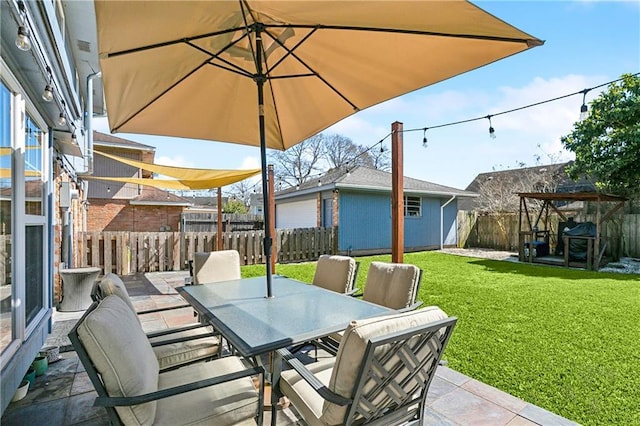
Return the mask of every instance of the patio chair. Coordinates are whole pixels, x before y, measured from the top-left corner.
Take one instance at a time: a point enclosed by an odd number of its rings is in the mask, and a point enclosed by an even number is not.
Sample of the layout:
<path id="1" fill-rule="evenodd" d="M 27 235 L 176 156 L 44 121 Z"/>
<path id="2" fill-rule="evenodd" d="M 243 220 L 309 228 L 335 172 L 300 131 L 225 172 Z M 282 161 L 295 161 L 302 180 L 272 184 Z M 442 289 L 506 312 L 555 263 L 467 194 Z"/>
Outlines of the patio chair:
<path id="1" fill-rule="evenodd" d="M 335 292 L 348 294 L 353 292 L 353 290 L 359 268 L 359 264 L 352 257 L 335 255 L 321 255 L 318 260 L 312 284 Z"/>
<path id="2" fill-rule="evenodd" d="M 98 395 L 93 405 L 105 407 L 112 424 L 159 425 L 213 424 L 220 425 L 237 424 L 243 422 L 262 423 L 264 380 L 264 370 L 260 367 L 247 367 L 241 358 L 231 356 L 204 363 L 193 364 L 176 370 L 161 372 L 154 353 L 135 315 L 123 300 L 116 296 L 108 296 L 99 302 L 94 302 L 70 332 L 69 337 Z M 252 378 L 258 378 L 259 387 L 255 386 Z"/>
<path id="3" fill-rule="evenodd" d="M 416 301 L 422 274 L 421 269 L 414 265 L 408 264 L 377 262 L 372 262 L 369 268 L 363 294 L 354 294 L 354 296 L 362 296 L 363 300 L 403 312 L 412 311 L 421 306 L 423 302 Z M 344 332 L 338 332 L 322 339 L 323 348 L 335 354 Z"/>
<path id="4" fill-rule="evenodd" d="M 436 306 L 419 310 L 356 321 L 352 321 L 346 330 L 336 357 L 305 365 L 285 349 L 277 351 L 273 380 L 275 393 L 273 400 L 281 396 L 286 396 L 307 423 L 316 425 L 361 424 L 391 425 L 419 419 L 424 411 L 427 392 L 457 319 L 448 316 Z M 277 370 L 283 362 L 292 369 L 282 371 Z"/>
<path id="5" fill-rule="evenodd" d="M 362 293 L 363 300 L 378 304 L 393 309 L 404 311 L 414 310 L 423 304 L 416 300 L 422 275 L 422 270 L 415 265 L 396 263 L 372 262 L 369 268 L 363 294 Z"/>
<path id="6" fill-rule="evenodd" d="M 194 362 L 210 359 L 220 355 L 221 350 L 220 337 L 214 332 L 212 327 L 198 323 L 187 325 L 146 334 L 156 355 L 161 370 L 171 369 Z M 166 308 L 153 309 L 144 311 L 136 311 L 132 303 L 123 281 L 114 273 L 109 273 L 101 280 L 97 282 L 92 293 L 92 297 L 95 301 L 99 301 L 109 296 L 113 295 L 121 298 L 133 313 L 139 315 L 155 313 L 178 308 L 190 307 L 190 305 L 176 305 Z"/>
<path id="7" fill-rule="evenodd" d="M 359 267 L 359 263 L 355 261 L 352 257 L 336 255 L 321 255 L 318 260 L 312 284 L 325 289 L 344 294 L 351 295 L 355 292 L 354 287 Z M 323 347 L 321 339 L 302 343 L 290 348 L 291 353 L 296 353 L 310 345 L 314 346 L 316 360 L 318 346 Z M 325 348 L 329 350 L 332 348 Z"/>
<path id="8" fill-rule="evenodd" d="M 240 264 L 239 253 L 235 250 L 221 250 L 223 251 L 205 252 L 198 252 L 194 254 L 193 270 L 193 284 L 199 284 L 217 282 L 237 279 L 241 279 Z"/>

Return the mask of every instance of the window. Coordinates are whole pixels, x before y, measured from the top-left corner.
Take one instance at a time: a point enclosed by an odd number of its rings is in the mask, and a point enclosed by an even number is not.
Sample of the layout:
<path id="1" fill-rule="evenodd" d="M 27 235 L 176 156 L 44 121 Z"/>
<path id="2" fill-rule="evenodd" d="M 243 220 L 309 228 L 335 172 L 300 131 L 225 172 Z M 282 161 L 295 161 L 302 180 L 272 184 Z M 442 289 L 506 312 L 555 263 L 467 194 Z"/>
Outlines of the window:
<path id="1" fill-rule="evenodd" d="M 13 193 L 11 172 L 12 168 L 11 160 L 12 156 L 11 131 L 11 94 L 8 88 L 0 81 L 0 206 L 0 354 L 4 351 L 14 339 L 11 303 L 13 290 L 11 274 L 11 217 L 12 213 L 11 202 Z"/>
<path id="2" fill-rule="evenodd" d="M 409 196 L 404 195 L 404 217 L 421 217 L 421 197 Z"/>

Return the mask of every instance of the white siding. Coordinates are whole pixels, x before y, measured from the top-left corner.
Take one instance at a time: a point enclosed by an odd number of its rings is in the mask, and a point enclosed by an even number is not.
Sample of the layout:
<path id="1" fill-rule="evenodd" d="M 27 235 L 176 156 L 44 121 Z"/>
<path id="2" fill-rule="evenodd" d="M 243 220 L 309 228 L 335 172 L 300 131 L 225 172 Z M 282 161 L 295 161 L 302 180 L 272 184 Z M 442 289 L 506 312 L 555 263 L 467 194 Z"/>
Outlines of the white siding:
<path id="1" fill-rule="evenodd" d="M 276 206 L 276 228 L 280 229 L 291 228 L 302 228 L 317 227 L 317 211 L 316 198 L 312 199 L 285 203 L 278 203 Z"/>

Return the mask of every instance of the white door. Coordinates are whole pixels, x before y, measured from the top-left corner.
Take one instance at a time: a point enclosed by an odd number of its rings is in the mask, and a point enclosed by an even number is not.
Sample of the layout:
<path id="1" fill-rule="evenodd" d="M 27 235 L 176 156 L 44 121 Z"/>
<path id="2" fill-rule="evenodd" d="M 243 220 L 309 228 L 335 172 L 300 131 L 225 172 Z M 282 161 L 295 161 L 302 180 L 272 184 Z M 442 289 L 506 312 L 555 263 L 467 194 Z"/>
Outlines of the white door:
<path id="1" fill-rule="evenodd" d="M 311 199 L 307 200 L 283 203 L 278 203 L 276 206 L 276 228 L 281 229 L 306 228 L 317 227 L 317 212 L 316 199 Z"/>

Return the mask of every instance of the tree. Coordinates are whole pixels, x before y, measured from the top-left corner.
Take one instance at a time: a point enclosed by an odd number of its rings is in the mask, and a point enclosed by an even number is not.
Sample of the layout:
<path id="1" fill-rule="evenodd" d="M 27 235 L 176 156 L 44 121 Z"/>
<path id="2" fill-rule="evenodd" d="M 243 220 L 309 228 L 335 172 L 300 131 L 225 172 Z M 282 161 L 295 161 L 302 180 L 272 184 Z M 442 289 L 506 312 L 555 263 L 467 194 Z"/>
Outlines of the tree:
<path id="1" fill-rule="evenodd" d="M 290 186 L 294 186 L 299 185 L 305 182 L 309 176 L 320 170 L 319 165 L 323 152 L 323 138 L 322 134 L 317 134 L 290 148 L 284 151 L 279 151 L 272 154 L 271 159 L 274 164 L 275 172 L 280 181 L 284 182 Z"/>
<path id="2" fill-rule="evenodd" d="M 591 102 L 589 115 L 585 120 L 575 123 L 571 133 L 561 138 L 564 147 L 575 153 L 576 159 L 572 167 L 567 171 L 573 179 L 585 175 L 596 181 L 598 187 L 605 191 L 627 196 L 640 195 L 640 76 L 625 74 L 620 81 L 611 84 L 607 90 Z"/>
<path id="3" fill-rule="evenodd" d="M 243 201 L 235 198 L 233 198 L 228 200 L 226 204 L 224 204 L 223 209 L 223 213 L 238 214 L 246 214 L 248 210 L 247 211 L 247 207 Z"/>
<path id="4" fill-rule="evenodd" d="M 328 164 L 330 170 L 343 167 L 351 167 L 362 166 L 384 170 L 388 170 L 389 166 L 389 153 L 376 145 L 371 148 L 356 144 L 346 137 L 338 134 L 323 136 L 324 156 Z"/>

